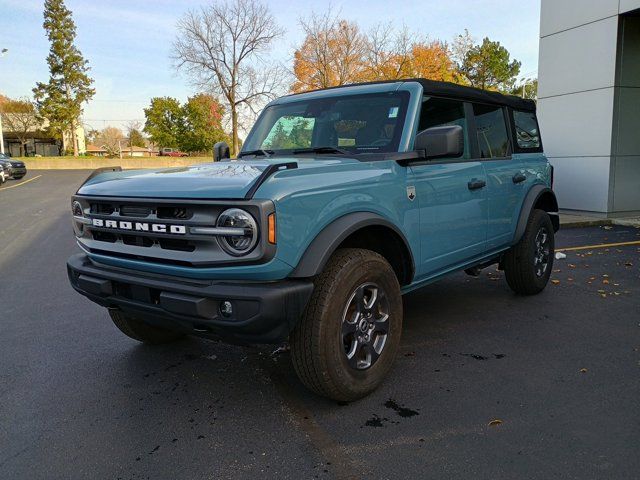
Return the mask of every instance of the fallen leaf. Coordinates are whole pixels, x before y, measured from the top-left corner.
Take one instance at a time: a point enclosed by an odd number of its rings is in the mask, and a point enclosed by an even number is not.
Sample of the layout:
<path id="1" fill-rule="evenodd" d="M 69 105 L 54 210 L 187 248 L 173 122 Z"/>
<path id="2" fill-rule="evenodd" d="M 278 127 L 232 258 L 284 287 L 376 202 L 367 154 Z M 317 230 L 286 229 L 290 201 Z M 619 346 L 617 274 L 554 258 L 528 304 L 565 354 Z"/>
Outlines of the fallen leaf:
<path id="1" fill-rule="evenodd" d="M 576 268 L 576 265 L 572 264 L 568 264 L 568 267 L 571 268 Z"/>
<path id="2" fill-rule="evenodd" d="M 587 373 L 588 370 L 586 368 L 582 368 L 580 371 L 582 373 Z"/>
<path id="3" fill-rule="evenodd" d="M 569 281 L 573 281 L 574 279 L 570 277 L 566 279 Z"/>
<path id="4" fill-rule="evenodd" d="M 602 277 L 607 278 L 610 276 L 607 274 L 603 274 Z"/>
<path id="5" fill-rule="evenodd" d="M 603 298 L 606 298 L 608 296 L 605 294 L 601 294 L 602 299 Z"/>
<path id="6" fill-rule="evenodd" d="M 556 285 L 560 284 L 560 280 L 554 279 L 550 281 L 552 282 L 552 284 Z"/>
<path id="7" fill-rule="evenodd" d="M 596 279 L 596 277 L 594 276 L 593 276 L 588 279 L 592 281 Z"/>
<path id="8" fill-rule="evenodd" d="M 495 420 L 491 420 L 488 424 L 490 426 L 495 426 L 499 425 L 503 423 L 503 421 L 499 419 L 493 419 Z"/>
<path id="9" fill-rule="evenodd" d="M 633 263 L 629 261 L 627 263 L 626 261 L 624 265 L 627 266 L 633 266 Z"/>
<path id="10" fill-rule="evenodd" d="M 604 290 L 598 290 L 598 293 L 603 294 L 601 293 L 606 293 L 606 291 Z"/>
<path id="11" fill-rule="evenodd" d="M 604 284 L 608 284 L 610 283 L 609 280 L 606 279 L 601 282 Z"/>

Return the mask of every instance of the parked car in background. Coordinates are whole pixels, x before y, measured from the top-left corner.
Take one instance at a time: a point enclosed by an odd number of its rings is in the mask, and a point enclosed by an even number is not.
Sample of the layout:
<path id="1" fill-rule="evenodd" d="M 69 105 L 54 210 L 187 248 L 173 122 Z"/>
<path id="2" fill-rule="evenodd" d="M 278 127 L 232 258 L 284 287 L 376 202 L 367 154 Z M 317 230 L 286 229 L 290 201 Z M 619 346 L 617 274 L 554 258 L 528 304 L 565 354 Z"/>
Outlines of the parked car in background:
<path id="1" fill-rule="evenodd" d="M 181 157 L 187 157 L 188 155 L 189 154 L 175 149 L 169 148 L 164 148 L 160 150 L 159 154 L 160 156 Z"/>
<path id="2" fill-rule="evenodd" d="M 0 186 L 2 186 L 10 177 L 10 167 L 5 164 L 4 162 L 0 162 Z"/>
<path id="3" fill-rule="evenodd" d="M 27 172 L 24 162 L 16 160 L 12 160 L 10 156 L 0 153 L 0 164 L 6 166 L 6 172 L 8 172 L 8 178 L 19 179 L 23 178 Z"/>

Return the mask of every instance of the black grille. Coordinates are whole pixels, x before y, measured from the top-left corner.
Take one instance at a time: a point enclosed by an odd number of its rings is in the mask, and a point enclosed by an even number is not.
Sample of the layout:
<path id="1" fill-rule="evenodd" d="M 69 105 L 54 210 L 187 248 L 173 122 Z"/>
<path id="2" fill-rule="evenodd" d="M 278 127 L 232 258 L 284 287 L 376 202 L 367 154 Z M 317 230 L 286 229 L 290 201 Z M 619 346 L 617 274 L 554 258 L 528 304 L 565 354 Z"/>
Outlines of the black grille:
<path id="1" fill-rule="evenodd" d="M 129 245 L 133 245 L 143 247 L 151 247 L 154 243 L 152 239 L 148 237 L 142 236 L 133 235 L 125 234 L 121 234 L 121 237 L 124 244 Z"/>
<path id="2" fill-rule="evenodd" d="M 160 219 L 189 219 L 193 217 L 193 212 L 186 207 L 179 207 L 168 206 L 164 207 L 158 207 L 157 212 L 157 217 Z"/>
<path id="3" fill-rule="evenodd" d="M 90 213 L 94 214 L 107 215 L 112 215 L 115 209 L 113 205 L 104 203 L 92 203 L 90 206 Z"/>
<path id="4" fill-rule="evenodd" d="M 119 210 L 120 216 L 131 217 L 143 218 L 147 217 L 151 215 L 152 211 L 151 207 L 146 206 L 142 206 L 122 205 Z"/>
<path id="5" fill-rule="evenodd" d="M 92 231 L 92 235 L 94 239 L 95 240 L 104 242 L 115 243 L 117 240 L 117 235 L 114 234 L 109 232 L 96 231 Z"/>

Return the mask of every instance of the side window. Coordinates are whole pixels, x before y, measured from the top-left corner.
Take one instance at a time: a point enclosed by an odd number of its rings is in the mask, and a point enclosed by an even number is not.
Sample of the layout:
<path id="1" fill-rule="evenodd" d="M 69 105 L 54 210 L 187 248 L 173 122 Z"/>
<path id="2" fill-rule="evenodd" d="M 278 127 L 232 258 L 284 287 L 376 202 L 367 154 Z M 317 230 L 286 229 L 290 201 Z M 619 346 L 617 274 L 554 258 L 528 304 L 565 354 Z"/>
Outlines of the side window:
<path id="1" fill-rule="evenodd" d="M 465 115 L 464 103 L 461 101 L 425 96 L 423 99 L 418 130 L 422 131 L 432 127 L 458 125 L 463 128 L 464 142 L 464 152 L 461 158 L 470 159 L 470 153 L 467 123 Z"/>
<path id="2" fill-rule="evenodd" d="M 539 150 L 541 146 L 540 135 L 538 124 L 535 113 L 513 110 L 513 114 L 515 127 L 516 140 L 519 148 L 525 150 Z"/>
<path id="3" fill-rule="evenodd" d="M 481 158 L 499 158 L 508 156 L 510 154 L 509 141 L 504 114 L 504 109 L 498 106 L 479 104 L 473 104 L 473 108 L 475 119 L 479 149 Z"/>

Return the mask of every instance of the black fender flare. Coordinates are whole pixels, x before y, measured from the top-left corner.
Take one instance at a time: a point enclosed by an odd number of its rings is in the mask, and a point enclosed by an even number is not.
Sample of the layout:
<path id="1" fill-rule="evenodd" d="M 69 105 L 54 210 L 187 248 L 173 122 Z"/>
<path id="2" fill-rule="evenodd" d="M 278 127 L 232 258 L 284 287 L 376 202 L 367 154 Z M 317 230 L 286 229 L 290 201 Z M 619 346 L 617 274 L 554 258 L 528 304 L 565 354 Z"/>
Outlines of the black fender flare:
<path id="1" fill-rule="evenodd" d="M 391 222 L 380 215 L 370 212 L 354 212 L 338 218 L 326 226 L 311 242 L 295 268 L 289 276 L 293 278 L 303 278 L 315 276 L 322 271 L 331 256 L 343 241 L 353 233 L 363 228 L 371 226 L 380 226 L 389 228 L 397 234 L 402 241 L 410 257 L 410 277 L 412 278 L 415 271 L 415 264 L 412 251 L 405 236 L 399 228 Z"/>
<path id="2" fill-rule="evenodd" d="M 555 194 L 549 187 L 542 185 L 535 185 L 530 189 L 525 198 L 521 209 L 518 221 L 513 240 L 513 245 L 521 239 L 524 234 L 529 217 L 532 211 L 540 198 L 544 195 L 551 195 L 552 201 L 552 209 L 546 209 L 548 214 L 550 214 L 555 233 L 559 230 L 558 204 Z"/>

